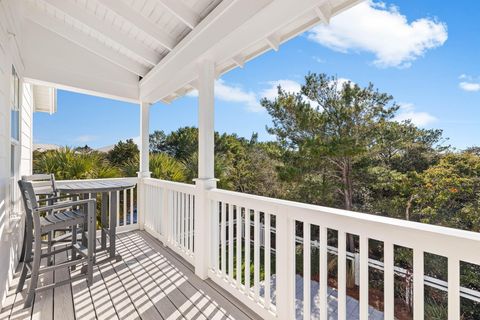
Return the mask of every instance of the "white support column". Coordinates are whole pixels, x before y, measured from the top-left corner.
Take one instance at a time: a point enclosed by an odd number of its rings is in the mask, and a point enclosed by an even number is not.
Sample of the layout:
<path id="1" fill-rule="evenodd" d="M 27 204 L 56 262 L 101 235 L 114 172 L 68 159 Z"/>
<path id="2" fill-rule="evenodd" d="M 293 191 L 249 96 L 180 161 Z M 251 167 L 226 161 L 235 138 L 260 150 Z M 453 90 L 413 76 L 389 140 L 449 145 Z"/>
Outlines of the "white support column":
<path id="1" fill-rule="evenodd" d="M 195 203 L 195 224 L 194 229 L 195 241 L 195 271 L 196 275 L 203 279 L 207 279 L 210 257 L 210 245 L 211 241 L 210 226 L 211 207 L 207 197 L 207 191 L 216 187 L 216 180 L 214 177 L 214 88 L 215 76 L 214 63 L 211 61 L 202 61 L 199 66 L 199 70 L 198 89 L 199 93 L 198 100 L 198 126 L 199 134 L 198 139 L 199 143 L 198 158 L 198 179 L 195 180 L 197 188 Z"/>
<path id="2" fill-rule="evenodd" d="M 149 124 L 150 108 L 150 104 L 145 102 L 141 102 L 140 106 L 141 110 L 140 117 L 140 159 L 139 178 L 146 178 L 150 177 L 149 164 Z"/>
<path id="3" fill-rule="evenodd" d="M 139 145 L 140 153 L 140 165 L 138 174 L 137 205 L 139 227 L 142 231 L 144 229 L 145 215 L 148 214 L 145 210 L 146 210 L 146 203 L 145 190 L 143 182 L 143 178 L 149 178 L 151 174 L 149 170 L 149 125 L 150 103 L 142 102 L 140 104 L 140 147 Z"/>

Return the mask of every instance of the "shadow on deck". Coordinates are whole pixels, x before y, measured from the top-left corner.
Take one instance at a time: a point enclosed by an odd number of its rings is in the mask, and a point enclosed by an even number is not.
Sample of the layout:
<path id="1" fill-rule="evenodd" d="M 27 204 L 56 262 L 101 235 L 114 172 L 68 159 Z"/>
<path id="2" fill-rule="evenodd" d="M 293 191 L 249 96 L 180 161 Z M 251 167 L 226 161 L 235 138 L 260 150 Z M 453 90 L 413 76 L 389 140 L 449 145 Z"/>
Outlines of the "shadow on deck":
<path id="1" fill-rule="evenodd" d="M 15 295 L 15 281 L 10 289 L 5 303 L 0 315 L 0 319 L 147 319 L 257 319 L 259 318 L 237 300 L 210 281 L 202 281 L 192 272 L 192 266 L 163 246 L 159 241 L 142 231 L 135 231 L 117 235 L 117 252 L 122 255 L 123 261 L 107 263 L 94 268 L 94 284 L 88 289 L 86 282 L 82 280 L 37 294 L 33 306 L 28 309 L 23 309 L 23 301 L 26 291 Z M 48 284 L 54 279 L 58 281 L 80 272 L 63 269 L 52 273 L 45 273 L 41 279 L 43 284 Z M 62 255 L 58 255 L 54 258 L 58 261 L 66 258 L 66 252 Z"/>

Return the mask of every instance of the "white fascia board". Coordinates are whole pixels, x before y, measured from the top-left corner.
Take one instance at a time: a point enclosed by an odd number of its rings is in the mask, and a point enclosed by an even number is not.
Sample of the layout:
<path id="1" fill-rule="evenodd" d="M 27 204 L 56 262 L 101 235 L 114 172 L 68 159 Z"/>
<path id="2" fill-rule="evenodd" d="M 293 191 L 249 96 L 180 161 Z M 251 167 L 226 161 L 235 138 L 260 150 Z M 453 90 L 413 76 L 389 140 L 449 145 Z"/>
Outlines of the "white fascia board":
<path id="1" fill-rule="evenodd" d="M 314 9 L 327 5 L 332 8 L 330 12 L 334 15 L 362 1 L 360 0 L 297 0 L 293 2 L 289 0 L 274 0 L 262 5 L 253 0 L 258 5 L 253 9 L 251 1 L 243 0 L 234 3 L 217 13 L 217 18 L 196 34 L 197 29 L 201 28 L 203 23 L 208 21 L 209 15 L 189 35 L 192 39 L 187 36 L 181 52 L 176 52 L 177 47 L 170 53 L 155 67 L 148 74 L 140 83 L 140 95 L 142 99 L 152 102 L 164 99 L 176 92 L 181 92 L 184 86 L 195 82 L 198 77 L 198 70 L 197 65 L 206 57 L 213 60 L 218 67 L 230 63 L 233 67 L 223 70 L 217 70 L 219 75 L 240 65 L 235 58 L 240 55 L 245 57 L 245 62 L 271 48 L 275 48 L 282 43 L 321 22 Z M 264 48 L 252 56 L 248 49 L 260 43 L 264 44 Z M 297 24 L 301 27 L 288 31 L 286 35 L 278 33 L 283 29 L 293 24 Z M 233 27 L 231 21 L 236 15 L 239 24 Z M 224 30 L 227 34 L 219 35 L 220 30 Z M 241 6 L 251 7 L 249 12 Z M 240 23 L 238 16 L 242 15 L 243 19 Z M 204 42 L 204 46 L 195 40 Z"/>
<path id="2" fill-rule="evenodd" d="M 34 112 L 45 112 L 51 114 L 55 113 L 57 110 L 57 89 L 48 86 L 38 85 L 32 85 L 32 90 L 33 104 Z"/>

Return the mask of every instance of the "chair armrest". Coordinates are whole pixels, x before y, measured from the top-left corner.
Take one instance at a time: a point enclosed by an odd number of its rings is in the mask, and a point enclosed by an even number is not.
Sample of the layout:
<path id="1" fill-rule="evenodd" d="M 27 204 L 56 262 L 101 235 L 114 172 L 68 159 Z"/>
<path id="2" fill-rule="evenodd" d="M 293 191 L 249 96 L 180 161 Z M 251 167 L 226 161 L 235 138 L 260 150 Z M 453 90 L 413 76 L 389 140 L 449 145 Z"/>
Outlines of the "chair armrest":
<path id="1" fill-rule="evenodd" d="M 79 194 L 66 194 L 68 195 L 64 195 L 55 197 L 46 198 L 37 200 L 38 203 L 52 201 L 56 202 L 58 200 L 67 199 L 79 196 Z"/>
<path id="2" fill-rule="evenodd" d="M 83 205 L 87 204 L 92 203 L 96 204 L 96 199 L 83 199 L 85 200 L 70 201 L 66 201 L 57 203 L 53 205 L 46 206 L 35 209 L 34 212 L 38 213 L 48 211 L 62 209 L 69 208 L 75 206 Z"/>

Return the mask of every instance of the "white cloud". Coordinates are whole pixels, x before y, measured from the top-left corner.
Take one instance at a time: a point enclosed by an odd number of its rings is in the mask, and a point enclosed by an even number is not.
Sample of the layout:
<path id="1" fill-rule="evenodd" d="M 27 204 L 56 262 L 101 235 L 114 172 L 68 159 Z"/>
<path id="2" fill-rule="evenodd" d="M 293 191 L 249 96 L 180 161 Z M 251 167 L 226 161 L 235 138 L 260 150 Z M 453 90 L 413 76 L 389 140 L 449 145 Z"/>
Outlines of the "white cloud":
<path id="1" fill-rule="evenodd" d="M 463 81 L 459 83 L 459 86 L 462 90 L 471 92 L 475 92 L 480 91 L 480 83 L 476 82 L 471 82 Z"/>
<path id="2" fill-rule="evenodd" d="M 459 88 L 465 91 L 470 92 L 476 92 L 480 91 L 480 80 L 471 76 L 466 74 L 463 74 L 459 76 L 459 80 L 463 80 L 459 83 Z"/>
<path id="3" fill-rule="evenodd" d="M 251 91 L 245 91 L 242 87 L 234 85 L 230 85 L 226 83 L 223 79 L 220 79 L 215 81 L 215 97 L 220 100 L 228 102 L 238 103 L 242 103 L 246 105 L 249 111 L 257 112 L 262 110 L 262 109 L 255 93 Z M 198 96 L 198 90 L 193 90 L 186 95 L 194 98 Z"/>
<path id="4" fill-rule="evenodd" d="M 75 138 L 75 141 L 79 143 L 86 143 L 91 142 L 97 139 L 97 137 L 93 135 L 82 135 Z"/>
<path id="5" fill-rule="evenodd" d="M 278 86 L 280 85 L 283 90 L 290 93 L 299 93 L 301 89 L 301 84 L 293 80 L 284 79 L 266 82 L 268 86 L 258 93 L 252 91 L 248 91 L 237 85 L 232 85 L 221 79 L 215 82 L 215 97 L 222 101 L 242 104 L 246 105 L 248 111 L 255 112 L 260 112 L 264 110 L 259 101 L 263 98 L 266 98 L 273 101 L 278 95 Z M 344 78 L 338 78 L 338 86 L 339 90 L 345 82 L 351 82 L 351 80 Z M 192 97 L 198 97 L 198 90 L 193 90 L 186 95 Z M 304 98 L 314 107 L 318 106 L 317 102 Z"/>
<path id="6" fill-rule="evenodd" d="M 430 114 L 426 112 L 420 112 L 415 110 L 415 106 L 410 103 L 405 103 L 400 106 L 399 112 L 395 118 L 395 120 L 399 122 L 407 120 L 411 120 L 411 122 L 417 126 L 422 127 L 426 126 L 437 121 L 437 118 Z"/>
<path id="7" fill-rule="evenodd" d="M 261 98 L 266 98 L 270 100 L 274 100 L 278 95 L 278 86 L 280 85 L 283 90 L 290 93 L 299 93 L 301 89 L 301 85 L 297 82 L 292 80 L 290 80 L 284 79 L 286 80 L 281 80 L 271 81 L 267 83 L 270 86 L 259 93 Z"/>
<path id="8" fill-rule="evenodd" d="M 369 52 L 375 54 L 374 64 L 380 67 L 409 67 L 411 62 L 424 55 L 426 51 L 443 45 L 448 37 L 446 24 L 430 18 L 422 18 L 409 22 L 406 16 L 402 15 L 396 6 L 388 6 L 384 3 L 369 0 L 357 5 L 332 19 L 330 25 L 321 25 L 311 30 L 308 34 L 308 38 L 332 49 L 343 53 L 352 52 Z"/>

